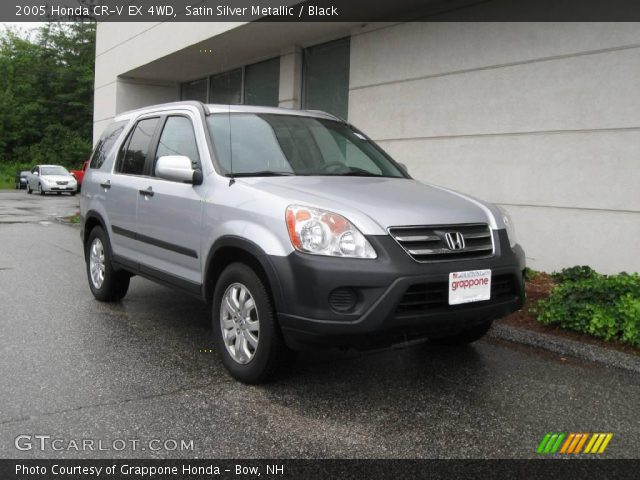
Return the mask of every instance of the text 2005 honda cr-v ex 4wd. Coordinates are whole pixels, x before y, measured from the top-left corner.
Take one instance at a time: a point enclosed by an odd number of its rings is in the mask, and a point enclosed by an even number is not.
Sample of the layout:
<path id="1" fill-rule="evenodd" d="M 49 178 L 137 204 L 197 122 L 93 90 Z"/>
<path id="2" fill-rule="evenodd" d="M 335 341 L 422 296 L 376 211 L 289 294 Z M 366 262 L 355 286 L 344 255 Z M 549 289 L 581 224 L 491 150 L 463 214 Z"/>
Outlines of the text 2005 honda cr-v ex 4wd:
<path id="1" fill-rule="evenodd" d="M 81 201 L 82 233 L 90 289 L 99 301 L 118 301 L 126 295 L 131 275 L 140 275 L 198 296 L 211 304 L 215 346 L 228 370 L 236 379 L 251 383 L 266 381 L 304 345 L 318 344 L 361 347 L 424 337 L 448 345 L 470 343 L 485 334 L 493 321 L 522 307 L 524 254 L 516 242 L 511 220 L 504 210 L 463 194 L 416 181 L 378 146 L 353 126 L 326 113 L 261 107 L 205 105 L 195 102 L 183 102 L 150 107 L 122 114 L 102 133 L 84 177 Z"/>

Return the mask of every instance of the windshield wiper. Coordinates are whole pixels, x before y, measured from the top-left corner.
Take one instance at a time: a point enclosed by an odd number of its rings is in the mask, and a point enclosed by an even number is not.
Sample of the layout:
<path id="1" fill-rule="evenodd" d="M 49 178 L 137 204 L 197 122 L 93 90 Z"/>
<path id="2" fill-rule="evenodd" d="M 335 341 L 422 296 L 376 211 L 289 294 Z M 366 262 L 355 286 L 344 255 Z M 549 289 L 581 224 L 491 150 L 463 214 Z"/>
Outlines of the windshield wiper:
<path id="1" fill-rule="evenodd" d="M 332 173 L 323 174 L 323 175 L 338 176 L 363 176 L 376 177 L 380 177 L 385 176 L 379 174 L 373 173 L 364 169 L 359 168 L 355 167 L 349 167 L 349 169 L 344 171 Z"/>
<path id="2" fill-rule="evenodd" d="M 283 171 L 279 171 L 263 170 L 265 171 L 245 172 L 229 173 L 225 176 L 232 178 L 245 177 L 260 177 L 265 176 L 263 177 L 284 176 L 293 176 L 296 174 L 292 172 Z"/>

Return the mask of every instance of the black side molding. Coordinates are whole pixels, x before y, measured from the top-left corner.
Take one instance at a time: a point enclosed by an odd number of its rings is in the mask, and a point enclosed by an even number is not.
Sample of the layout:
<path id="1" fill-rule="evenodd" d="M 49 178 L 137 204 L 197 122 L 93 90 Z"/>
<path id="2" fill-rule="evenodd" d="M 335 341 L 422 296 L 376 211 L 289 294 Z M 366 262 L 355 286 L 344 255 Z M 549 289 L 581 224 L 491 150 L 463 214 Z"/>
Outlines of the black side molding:
<path id="1" fill-rule="evenodd" d="M 112 230 L 114 234 L 123 236 L 167 250 L 193 258 L 198 258 L 198 253 L 194 250 L 190 249 L 154 238 L 113 225 L 112 226 Z"/>

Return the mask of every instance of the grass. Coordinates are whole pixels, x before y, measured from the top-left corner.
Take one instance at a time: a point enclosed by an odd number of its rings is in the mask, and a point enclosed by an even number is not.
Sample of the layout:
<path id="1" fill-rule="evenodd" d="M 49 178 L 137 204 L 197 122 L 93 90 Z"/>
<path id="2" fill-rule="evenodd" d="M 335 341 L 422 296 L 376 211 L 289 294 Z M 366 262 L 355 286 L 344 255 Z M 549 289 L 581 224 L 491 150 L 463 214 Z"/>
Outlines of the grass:
<path id="1" fill-rule="evenodd" d="M 0 189 L 15 189 L 15 178 L 16 172 L 21 171 L 27 171 L 31 169 L 33 165 L 24 163 L 20 164 L 8 163 L 10 164 L 0 163 Z"/>
<path id="2" fill-rule="evenodd" d="M 64 220 L 71 224 L 76 224 L 80 223 L 80 217 L 79 213 L 68 217 L 64 217 Z"/>

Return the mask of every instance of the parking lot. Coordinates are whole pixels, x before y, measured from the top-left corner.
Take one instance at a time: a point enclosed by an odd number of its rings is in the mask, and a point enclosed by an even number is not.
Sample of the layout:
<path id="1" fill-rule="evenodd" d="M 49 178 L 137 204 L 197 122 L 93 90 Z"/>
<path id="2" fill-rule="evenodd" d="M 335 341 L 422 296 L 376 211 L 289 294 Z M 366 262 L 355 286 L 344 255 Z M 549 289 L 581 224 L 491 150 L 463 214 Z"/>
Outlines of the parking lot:
<path id="1" fill-rule="evenodd" d="M 490 338 L 463 349 L 448 349 L 426 344 L 374 352 L 307 351 L 300 355 L 285 378 L 265 386 L 246 386 L 233 381 L 225 372 L 211 348 L 209 313 L 206 306 L 187 296 L 135 277 L 125 300 L 118 304 L 101 304 L 93 299 L 87 284 L 78 227 L 60 224 L 55 218 L 77 212 L 78 197 L 28 195 L 23 191 L 2 191 L 0 199 L 0 458 L 126 458 L 149 457 L 333 458 L 536 457 L 535 449 L 546 432 L 612 432 L 614 436 L 604 456 L 634 458 L 640 451 L 640 378 L 631 372 L 609 368 Z M 44 449 L 32 438 L 38 434 L 61 440 L 55 450 L 48 441 Z M 94 439 L 94 448 L 71 448 L 71 440 Z M 16 449 L 16 436 L 24 436 Z M 107 448 L 98 451 L 97 441 Z"/>

